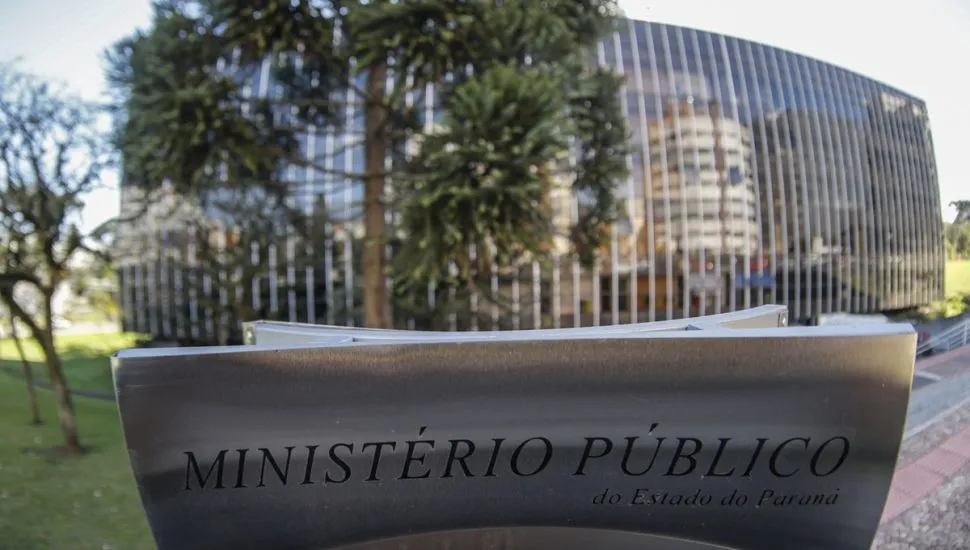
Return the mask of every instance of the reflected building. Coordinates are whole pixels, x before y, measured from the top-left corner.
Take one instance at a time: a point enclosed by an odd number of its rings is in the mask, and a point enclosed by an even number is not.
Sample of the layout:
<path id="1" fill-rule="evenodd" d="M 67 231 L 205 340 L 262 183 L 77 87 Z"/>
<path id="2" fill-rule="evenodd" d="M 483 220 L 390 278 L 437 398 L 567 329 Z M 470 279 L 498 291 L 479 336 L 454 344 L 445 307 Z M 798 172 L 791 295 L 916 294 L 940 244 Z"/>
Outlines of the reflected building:
<path id="1" fill-rule="evenodd" d="M 600 284 L 600 289 L 623 288 L 622 278 L 641 289 L 628 304 L 601 304 L 605 308 L 636 311 L 634 319 L 656 319 L 721 312 L 768 303 L 786 303 L 795 322 L 808 322 L 826 313 L 891 311 L 919 306 L 942 297 L 943 242 L 934 155 L 925 106 L 919 99 L 850 71 L 797 54 L 745 40 L 687 28 L 627 20 L 601 47 L 601 62 L 622 71 L 626 78 L 625 100 L 632 140 L 630 188 L 643 188 L 644 208 L 627 207 L 633 227 L 650 227 L 638 236 L 636 277 L 619 261 L 603 267 L 603 277 L 622 280 Z"/>
<path id="2" fill-rule="evenodd" d="M 648 126 L 651 172 L 656 247 L 662 250 L 669 248 L 693 258 L 707 257 L 714 258 L 719 255 L 750 256 L 758 253 L 760 227 L 757 222 L 758 206 L 755 201 L 755 185 L 750 164 L 750 132 L 734 120 L 720 116 L 717 103 L 695 103 L 695 97 L 689 101 L 669 106 L 670 113 L 665 114 L 662 120 L 652 120 Z M 678 223 L 666 222 L 666 208 L 679 215 Z M 674 130 L 674 116 L 679 119 Z"/>
<path id="3" fill-rule="evenodd" d="M 871 313 L 916 307 L 942 298 L 944 253 L 939 193 L 931 132 L 924 102 L 908 94 L 839 67 L 784 50 L 720 34 L 642 21 L 624 20 L 598 45 L 598 62 L 622 73 L 626 80 L 620 99 L 628 118 L 630 176 L 616 187 L 622 213 L 593 268 L 583 269 L 569 255 L 565 238 L 552 243 L 553 262 L 504 269 L 491 287 L 513 305 L 514 322 L 469 327 L 482 329 L 588 325 L 657 320 L 724 312 L 771 303 L 788 304 L 793 322 L 807 322 L 831 312 Z M 280 245 L 253 261 L 272 260 L 271 273 L 259 281 L 265 316 L 303 322 L 359 323 L 359 242 L 359 184 L 309 172 L 294 190 L 294 200 L 310 213 L 322 207 L 328 214 L 325 246 L 312 251 L 312 262 Z M 173 280 L 156 266 L 140 260 L 122 263 L 122 303 L 127 328 L 154 332 L 166 290 L 156 288 L 158 280 Z M 360 112 L 348 113 L 348 136 L 304 135 L 306 152 L 326 158 L 327 166 L 350 171 L 362 168 L 363 152 L 358 135 L 362 130 Z M 553 186 L 548 201 L 554 224 L 565 233 L 580 201 L 565 184 Z M 246 94 L 271 94 L 267 62 L 246 84 Z M 438 118 L 433 90 L 422 98 L 426 125 Z M 279 280 L 306 287 L 302 294 L 278 285 Z"/>

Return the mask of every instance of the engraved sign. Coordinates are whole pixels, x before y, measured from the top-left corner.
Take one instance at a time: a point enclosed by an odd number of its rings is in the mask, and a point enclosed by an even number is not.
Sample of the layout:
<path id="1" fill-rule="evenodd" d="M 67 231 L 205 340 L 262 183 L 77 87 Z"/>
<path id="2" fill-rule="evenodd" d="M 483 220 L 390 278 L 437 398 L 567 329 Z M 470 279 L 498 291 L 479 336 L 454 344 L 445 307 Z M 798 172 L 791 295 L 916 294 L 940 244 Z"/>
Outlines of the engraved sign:
<path id="1" fill-rule="evenodd" d="M 735 548 L 748 550 L 786 548 L 869 549 L 887 496 L 904 425 L 914 361 L 915 336 L 909 325 L 787 328 L 776 307 L 679 323 L 518 333 L 439 334 L 297 326 L 250 326 L 253 345 L 185 350 L 128 350 L 116 355 L 114 371 L 119 407 L 134 472 L 159 550 L 390 549 Z M 285 333 L 286 344 L 266 344 L 262 337 L 279 338 Z"/>

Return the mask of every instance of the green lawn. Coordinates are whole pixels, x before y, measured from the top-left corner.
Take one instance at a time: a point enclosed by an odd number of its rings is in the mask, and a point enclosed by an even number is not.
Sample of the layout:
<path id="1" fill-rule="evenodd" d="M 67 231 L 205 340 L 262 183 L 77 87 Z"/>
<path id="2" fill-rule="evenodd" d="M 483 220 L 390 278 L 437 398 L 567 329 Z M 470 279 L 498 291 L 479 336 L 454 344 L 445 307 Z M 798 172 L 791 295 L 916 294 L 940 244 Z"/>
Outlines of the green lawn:
<path id="1" fill-rule="evenodd" d="M 100 311 L 66 311 L 63 316 L 65 319 L 74 323 L 95 323 L 116 322 L 110 316 Z"/>
<path id="2" fill-rule="evenodd" d="M 948 296 L 964 293 L 970 293 L 970 260 L 963 260 L 961 261 L 949 261 L 946 263 L 945 278 L 945 294 Z"/>
<path id="3" fill-rule="evenodd" d="M 154 548 L 123 444 L 115 402 L 75 398 L 81 442 L 91 450 L 83 456 L 55 458 L 23 453 L 25 448 L 47 449 L 61 444 L 61 435 L 56 420 L 56 409 L 50 391 L 38 391 L 44 425 L 30 427 L 26 396 L 21 380 L 0 374 L 0 549 L 60 550 L 70 548 L 100 550 L 148 550 Z"/>
<path id="4" fill-rule="evenodd" d="M 113 387 L 108 356 L 116 350 L 135 346 L 139 337 L 136 333 L 113 333 L 56 336 L 56 344 L 61 353 L 64 369 L 72 389 L 90 390 L 106 392 L 111 392 Z M 18 353 L 13 341 L 9 339 L 0 339 L 0 373 L 21 377 L 22 369 Z M 33 363 L 36 380 L 47 381 L 47 375 L 40 347 L 32 340 L 24 340 L 24 347 L 28 360 Z"/>

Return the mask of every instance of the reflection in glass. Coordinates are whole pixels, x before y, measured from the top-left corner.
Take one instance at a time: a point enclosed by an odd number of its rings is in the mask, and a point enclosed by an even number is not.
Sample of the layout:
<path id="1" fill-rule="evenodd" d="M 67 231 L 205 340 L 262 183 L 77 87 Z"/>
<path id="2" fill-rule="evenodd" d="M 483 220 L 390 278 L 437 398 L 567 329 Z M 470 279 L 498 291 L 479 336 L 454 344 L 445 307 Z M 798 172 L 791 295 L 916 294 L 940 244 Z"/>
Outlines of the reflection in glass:
<path id="1" fill-rule="evenodd" d="M 650 295 L 632 303 L 649 319 L 733 310 L 770 301 L 788 303 L 794 321 L 808 321 L 826 313 L 886 311 L 916 306 L 939 297 L 940 265 L 939 222 L 934 214 L 936 186 L 932 148 L 922 102 L 891 88 L 813 59 L 747 41 L 680 27 L 630 21 L 605 42 L 601 57 L 625 72 L 624 104 L 632 131 L 631 178 L 638 192 L 624 195 L 625 215 L 617 233 L 622 240 L 631 232 L 637 234 L 636 248 L 616 258 L 604 253 L 600 266 L 604 308 L 617 305 L 608 296 L 625 277 Z"/>
<path id="2" fill-rule="evenodd" d="M 508 265 L 492 272 L 492 292 L 512 304 L 512 313 L 493 309 L 477 316 L 466 324 L 452 315 L 451 328 L 495 329 L 650 321 L 723 312 L 769 303 L 787 303 L 792 322 L 810 321 L 826 313 L 908 309 L 942 297 L 944 251 L 933 143 L 925 105 L 919 99 L 836 66 L 768 46 L 708 32 L 641 21 L 622 21 L 612 35 L 603 38 L 593 60 L 623 73 L 625 79 L 620 102 L 627 116 L 630 137 L 629 178 L 617 183 L 620 216 L 592 269 L 582 269 L 570 255 L 565 238 L 552 243 L 556 257 L 548 264 L 530 263 L 517 270 Z M 254 251 L 252 263 L 270 265 L 268 277 L 253 282 L 254 308 L 290 320 L 353 324 L 360 321 L 361 182 L 340 174 L 360 173 L 364 166 L 360 104 L 348 93 L 345 136 L 311 130 L 299 139 L 308 154 L 322 159 L 322 169 L 297 172 L 293 200 L 318 224 L 322 236 L 318 249 L 299 251 L 285 240 Z M 204 340 L 213 324 L 225 321 L 198 303 L 219 281 L 205 280 L 205 289 L 171 265 L 192 262 L 192 237 L 154 239 L 175 249 L 158 265 L 146 265 L 144 258 L 121 265 L 122 299 L 126 329 L 174 332 Z M 566 183 L 552 187 L 549 198 L 556 226 L 565 229 L 574 220 L 583 197 L 574 196 Z M 408 101 L 429 130 L 442 114 L 434 88 L 409 94 Z M 268 62 L 240 76 L 247 94 L 266 96 L 275 93 Z M 168 317 L 175 311 L 186 314 L 173 322 Z"/>

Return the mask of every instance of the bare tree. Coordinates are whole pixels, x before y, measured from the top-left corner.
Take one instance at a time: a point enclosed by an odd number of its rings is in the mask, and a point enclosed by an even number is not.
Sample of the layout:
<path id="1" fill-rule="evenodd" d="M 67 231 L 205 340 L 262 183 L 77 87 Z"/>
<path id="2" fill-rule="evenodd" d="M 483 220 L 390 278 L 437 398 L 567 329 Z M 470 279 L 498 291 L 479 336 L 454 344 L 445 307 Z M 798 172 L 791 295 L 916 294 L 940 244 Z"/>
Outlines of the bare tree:
<path id="1" fill-rule="evenodd" d="M 104 235 L 105 227 L 86 236 L 77 225 L 86 195 L 101 185 L 101 176 L 110 163 L 109 149 L 99 130 L 96 110 L 45 82 L 8 66 L 0 66 L 0 232 L 4 237 L 5 249 L 0 252 L 0 299 L 16 319 L 24 324 L 43 351 L 50 381 L 58 404 L 58 416 L 65 440 L 65 449 L 70 452 L 82 452 L 70 391 L 53 338 L 53 296 L 67 277 L 72 256 L 82 250 L 99 253 L 88 244 Z M 32 286 L 40 295 L 38 315 L 31 315 L 18 298 L 18 285 Z"/>

